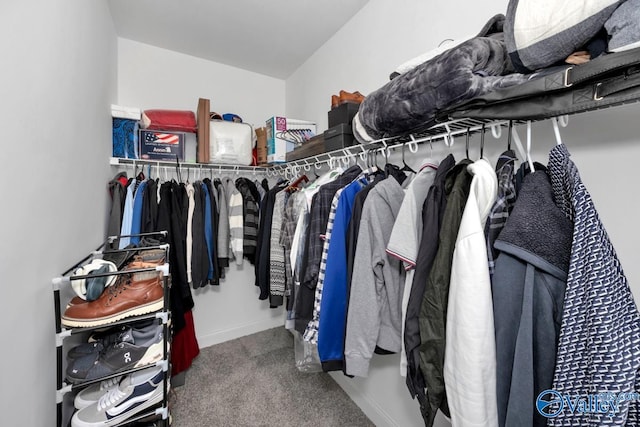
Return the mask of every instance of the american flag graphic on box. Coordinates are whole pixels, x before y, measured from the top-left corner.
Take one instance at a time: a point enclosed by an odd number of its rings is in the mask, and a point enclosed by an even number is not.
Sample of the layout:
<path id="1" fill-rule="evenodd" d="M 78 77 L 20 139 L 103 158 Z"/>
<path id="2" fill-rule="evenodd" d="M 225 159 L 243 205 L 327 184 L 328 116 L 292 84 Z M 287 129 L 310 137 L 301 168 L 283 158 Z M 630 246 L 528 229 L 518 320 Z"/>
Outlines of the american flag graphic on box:
<path id="1" fill-rule="evenodd" d="M 139 138 L 140 154 L 140 159 L 157 160 L 184 160 L 185 138 L 185 134 L 181 132 L 146 130 L 140 130 Z"/>
<path id="2" fill-rule="evenodd" d="M 144 136 L 147 143 L 152 142 L 160 143 L 165 144 L 172 144 L 172 145 L 180 143 L 180 139 L 178 134 L 174 134 L 157 132 L 147 131 Z"/>

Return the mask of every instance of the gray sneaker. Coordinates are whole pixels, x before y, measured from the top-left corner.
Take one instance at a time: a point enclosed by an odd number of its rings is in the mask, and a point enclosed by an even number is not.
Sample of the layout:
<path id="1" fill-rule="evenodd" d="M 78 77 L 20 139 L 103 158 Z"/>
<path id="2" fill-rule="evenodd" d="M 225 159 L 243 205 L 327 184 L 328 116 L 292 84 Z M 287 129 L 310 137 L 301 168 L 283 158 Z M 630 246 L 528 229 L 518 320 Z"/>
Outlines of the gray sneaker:
<path id="1" fill-rule="evenodd" d="M 98 402 L 101 397 L 111 390 L 118 386 L 123 377 L 119 376 L 108 380 L 101 381 L 100 383 L 94 384 L 83 389 L 78 393 L 74 399 L 74 405 L 76 409 L 81 409 Z"/>
<path id="2" fill-rule="evenodd" d="M 159 367 L 152 367 L 124 376 L 117 387 L 110 389 L 96 402 L 76 412 L 73 416 L 71 422 L 71 427 L 98 427 L 115 426 L 143 412 L 148 408 L 161 403 L 163 396 L 163 389 L 162 384 L 165 373 Z"/>
<path id="3" fill-rule="evenodd" d="M 67 373 L 67 379 L 72 383 L 76 384 L 108 376 L 116 373 L 154 363 L 163 358 L 163 324 L 154 324 L 143 330 L 134 333 L 125 341 L 118 342 L 100 350 L 78 358 L 68 360 Z"/>

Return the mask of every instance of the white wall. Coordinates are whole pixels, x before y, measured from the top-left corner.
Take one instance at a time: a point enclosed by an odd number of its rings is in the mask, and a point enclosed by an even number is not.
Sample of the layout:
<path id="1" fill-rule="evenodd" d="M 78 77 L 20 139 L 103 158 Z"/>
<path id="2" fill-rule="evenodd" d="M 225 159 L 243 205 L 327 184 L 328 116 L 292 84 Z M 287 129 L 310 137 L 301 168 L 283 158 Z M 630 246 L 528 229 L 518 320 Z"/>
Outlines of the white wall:
<path id="1" fill-rule="evenodd" d="M 139 107 L 145 109 L 179 109 L 196 111 L 199 97 L 210 99 L 211 110 L 220 113 L 235 113 L 242 117 L 244 122 L 263 127 L 269 117 L 283 114 L 285 110 L 284 81 L 256 73 L 122 38 L 118 38 L 118 102 L 123 105 Z"/>
<path id="2" fill-rule="evenodd" d="M 238 114 L 246 122 L 262 127 L 269 116 L 285 114 L 284 81 L 233 67 L 125 39 L 118 38 L 118 104 L 143 108 L 178 109 L 196 111 L 199 96 L 211 100 L 211 110 L 223 114 L 229 112 Z M 269 309 L 268 302 L 258 300 L 259 290 L 254 285 L 255 277 L 252 266 L 245 260 L 241 267 L 233 265 L 227 270 L 227 275 L 219 287 L 207 287 L 193 291 L 195 304 L 194 313 L 195 330 L 200 346 L 204 347 L 283 324 L 284 314 L 282 309 Z M 265 176 L 258 175 L 259 180 Z"/>
<path id="3" fill-rule="evenodd" d="M 326 129 L 331 95 L 342 89 L 349 91 L 359 90 L 365 95 L 386 83 L 389 75 L 398 64 L 435 47 L 445 38 L 455 38 L 476 33 L 491 16 L 506 11 L 507 0 L 491 0 L 480 2 L 456 0 L 428 2 L 405 0 L 394 2 L 372 0 L 291 76 L 286 80 L 287 116 L 317 121 L 320 131 Z M 640 208 L 640 201 L 636 196 L 636 164 L 640 150 L 637 120 L 640 106 L 633 105 L 572 117 L 562 136 L 577 165 L 617 251 L 636 298 L 640 301 L 640 266 L 637 262 L 640 232 L 635 219 Z M 374 355 L 368 377 L 350 379 L 340 374 L 331 374 L 378 426 L 423 426 L 416 401 L 411 401 L 398 369 L 399 355 L 382 356 Z M 555 144 L 550 122 L 534 124 L 534 159 L 546 164 L 549 150 Z M 493 163 L 506 146 L 505 136 L 499 142 L 488 136 L 484 155 Z M 414 167 L 430 154 L 428 144 L 424 144 L 410 162 Z M 464 140 L 459 138 L 452 150 L 457 159 L 464 158 Z M 434 144 L 433 157 L 441 160 L 449 151 L 441 144 Z M 472 139 L 471 159 L 478 158 L 478 137 Z M 435 427 L 450 425 L 439 414 Z M 398 163 L 399 153 L 390 158 Z"/>
<path id="4" fill-rule="evenodd" d="M 50 427 L 55 421 L 55 331 L 51 280 L 96 247 L 103 240 L 107 207 L 106 183 L 110 175 L 108 160 L 111 150 L 111 123 L 109 104 L 116 99 L 116 37 L 106 1 L 32 0 L 27 1 L 5 1 L 0 7 L 0 48 L 3 58 L 0 73 L 0 115 L 3 119 L 3 164 L 0 170 L 3 206 L 1 210 L 0 268 L 3 295 L 0 313 L 3 376 L 0 388 L 0 411 L 3 425 Z"/>
<path id="5" fill-rule="evenodd" d="M 359 12 L 286 80 L 286 107 L 288 116 L 317 122 L 321 132 L 327 128 L 327 113 L 330 109 L 331 94 L 337 94 L 342 89 L 350 92 L 359 91 L 365 95 L 386 83 L 397 65 L 434 48 L 443 40 L 449 38 L 454 39 L 477 33 L 490 17 L 505 10 L 507 2 L 503 0 L 491 0 L 479 2 L 437 0 L 426 2 L 415 0 L 400 0 L 391 2 L 382 0 L 370 0 Z"/>

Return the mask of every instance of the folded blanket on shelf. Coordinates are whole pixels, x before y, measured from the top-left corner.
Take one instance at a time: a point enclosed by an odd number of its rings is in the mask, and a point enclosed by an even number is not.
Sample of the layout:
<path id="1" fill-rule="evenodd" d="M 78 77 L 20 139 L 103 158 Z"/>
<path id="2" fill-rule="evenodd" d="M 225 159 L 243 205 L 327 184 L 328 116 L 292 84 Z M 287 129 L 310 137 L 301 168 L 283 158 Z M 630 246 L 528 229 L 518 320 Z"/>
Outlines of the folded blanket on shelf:
<path id="1" fill-rule="evenodd" d="M 433 126 L 438 118 L 458 104 L 487 92 L 521 83 L 527 80 L 527 75 L 511 73 L 512 69 L 504 42 L 498 37 L 475 37 L 398 76 L 365 98 L 353 120 L 354 135 L 359 142 L 364 143 L 383 138 L 409 135 L 423 131 Z"/>
<path id="2" fill-rule="evenodd" d="M 119 105 L 111 104 L 111 111 L 112 117 L 116 118 L 136 120 L 140 120 L 141 116 L 141 109 L 134 107 L 128 107 Z"/>
<path id="3" fill-rule="evenodd" d="M 480 31 L 479 33 L 469 35 L 464 37 L 453 39 L 449 38 L 444 40 L 435 48 L 411 59 L 399 65 L 390 75 L 390 79 L 396 78 L 398 75 L 403 74 L 410 70 L 448 50 L 453 48 L 474 37 L 487 37 L 493 34 L 498 34 L 502 32 L 505 19 L 504 14 L 497 14 L 490 18 Z"/>

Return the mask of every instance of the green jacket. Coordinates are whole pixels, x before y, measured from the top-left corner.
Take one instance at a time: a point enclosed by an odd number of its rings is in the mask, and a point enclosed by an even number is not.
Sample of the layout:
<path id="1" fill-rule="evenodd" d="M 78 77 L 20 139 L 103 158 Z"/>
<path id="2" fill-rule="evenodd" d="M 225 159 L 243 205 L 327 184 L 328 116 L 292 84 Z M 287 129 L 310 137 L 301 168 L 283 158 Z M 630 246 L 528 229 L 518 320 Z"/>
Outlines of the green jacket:
<path id="1" fill-rule="evenodd" d="M 423 408 L 423 417 L 427 427 L 432 427 L 438 407 L 447 417 L 449 415 L 443 374 L 448 296 L 453 254 L 458 231 L 462 216 L 468 197 L 472 176 L 467 170 L 467 166 L 472 163 L 469 159 L 464 159 L 451 169 L 447 175 L 445 187 L 447 203 L 439 236 L 439 247 L 429 275 L 423 298 L 419 320 L 421 341 L 420 350 L 420 366 L 425 380 L 427 393 L 427 408 Z"/>

